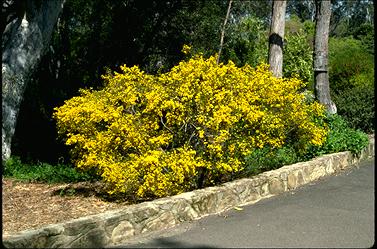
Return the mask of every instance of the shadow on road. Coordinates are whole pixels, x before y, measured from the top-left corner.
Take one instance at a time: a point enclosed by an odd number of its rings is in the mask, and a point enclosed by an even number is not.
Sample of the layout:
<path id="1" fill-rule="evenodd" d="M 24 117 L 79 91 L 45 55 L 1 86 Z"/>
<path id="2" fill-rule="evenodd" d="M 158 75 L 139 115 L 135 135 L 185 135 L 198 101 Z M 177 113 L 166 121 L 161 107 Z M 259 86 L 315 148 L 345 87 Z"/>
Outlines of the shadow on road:
<path id="1" fill-rule="evenodd" d="M 200 244 L 184 243 L 178 241 L 171 238 L 156 238 L 146 244 L 142 243 L 135 245 L 136 244 L 130 245 L 124 245 L 117 247 L 108 247 L 111 248 L 220 248 L 218 247 Z"/>

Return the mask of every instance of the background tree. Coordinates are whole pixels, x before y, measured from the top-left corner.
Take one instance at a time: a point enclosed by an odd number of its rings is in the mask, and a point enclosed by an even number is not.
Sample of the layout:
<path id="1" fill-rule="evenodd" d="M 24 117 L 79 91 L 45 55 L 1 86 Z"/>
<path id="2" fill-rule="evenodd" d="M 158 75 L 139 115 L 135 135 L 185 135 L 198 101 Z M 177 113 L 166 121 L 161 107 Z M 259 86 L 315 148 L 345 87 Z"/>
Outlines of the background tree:
<path id="1" fill-rule="evenodd" d="M 275 77 L 282 77 L 283 67 L 283 43 L 284 35 L 285 21 L 286 1 L 275 1 L 273 3 L 271 27 L 269 39 L 269 59 L 270 69 Z"/>
<path id="2" fill-rule="evenodd" d="M 330 0 L 320 1 L 316 0 L 316 23 L 315 30 L 314 53 L 314 67 L 315 89 L 315 96 L 318 101 L 325 106 L 328 112 L 333 114 L 337 112 L 335 103 L 331 100 L 330 91 L 329 81 L 328 66 L 328 46 L 329 30 L 331 11 L 330 7 L 331 5 Z"/>
<path id="3" fill-rule="evenodd" d="M 2 28 L 3 32 L 2 39 L 2 48 L 3 52 L 2 57 L 2 161 L 7 160 L 11 154 L 11 143 L 15 129 L 20 105 L 24 92 L 26 86 L 34 69 L 48 46 L 53 29 L 64 4 L 64 0 L 39 1 L 27 0 L 20 4 L 16 1 L 7 1 L 2 4 L 6 14 L 6 26 Z"/>
<path id="4" fill-rule="evenodd" d="M 361 25 L 365 24 L 374 25 L 374 9 L 372 0 L 354 0 L 350 1 L 338 0 L 333 0 L 331 8 L 333 13 L 330 24 L 330 36 L 343 37 L 353 35 L 353 32 L 358 29 Z"/>
<path id="5" fill-rule="evenodd" d="M 221 60 L 224 62 L 231 60 L 239 66 L 245 65 L 246 63 L 253 66 L 256 66 L 263 62 L 268 63 L 268 38 L 271 19 L 272 0 L 268 1 L 234 1 L 232 4 L 232 10 L 226 32 L 227 35 L 224 39 L 224 46 Z"/>
<path id="6" fill-rule="evenodd" d="M 253 66 L 256 66 L 263 62 L 267 64 L 268 58 L 268 29 L 269 25 L 264 23 L 262 19 L 254 15 L 250 15 L 248 16 L 243 16 L 237 23 L 233 23 L 229 29 L 227 34 L 228 34 L 224 48 L 222 59 L 224 61 L 232 60 L 238 66 L 242 66 L 246 64 L 246 63 Z"/>
<path id="7" fill-rule="evenodd" d="M 314 22 L 315 16 L 315 5 L 314 0 L 304 0 L 296 1 L 292 0 L 294 1 L 288 1 L 287 4 L 287 13 L 296 15 L 299 19 L 303 22 L 308 20 Z"/>

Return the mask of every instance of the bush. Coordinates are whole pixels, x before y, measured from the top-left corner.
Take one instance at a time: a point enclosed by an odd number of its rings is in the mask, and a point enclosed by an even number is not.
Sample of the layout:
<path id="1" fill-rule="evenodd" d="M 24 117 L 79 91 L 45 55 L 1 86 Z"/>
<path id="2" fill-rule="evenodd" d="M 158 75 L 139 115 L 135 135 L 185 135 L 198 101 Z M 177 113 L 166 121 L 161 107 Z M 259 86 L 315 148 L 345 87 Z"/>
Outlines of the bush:
<path id="1" fill-rule="evenodd" d="M 289 144 L 285 144 L 283 147 L 279 148 L 264 147 L 264 148 L 254 150 L 250 155 L 246 156 L 245 167 L 243 171 L 238 175 L 243 176 L 248 176 L 257 174 L 266 171 L 279 168 L 284 165 L 292 164 L 301 161 L 305 161 L 321 155 L 345 151 L 350 151 L 354 154 L 357 154 L 368 145 L 369 140 L 367 135 L 360 131 L 351 128 L 345 119 L 341 116 L 336 114 L 332 116 L 328 114 L 325 120 L 329 126 L 329 132 L 323 145 L 319 146 L 313 146 L 304 153 L 300 153 L 293 147 Z"/>
<path id="2" fill-rule="evenodd" d="M 338 110 L 338 114 L 342 116 L 349 123 L 352 128 L 356 129 L 360 129 L 365 132 L 370 133 L 374 133 L 375 115 L 375 106 L 374 85 L 365 85 L 363 86 L 359 86 L 351 89 L 345 90 L 338 94 L 333 94 L 333 99 L 336 104 Z"/>
<path id="3" fill-rule="evenodd" d="M 309 159 L 320 155 L 339 152 L 346 151 L 350 151 L 354 154 L 358 154 L 368 145 L 369 141 L 367 134 L 359 130 L 352 129 L 349 125 L 346 120 L 339 115 L 335 114 L 328 114 L 326 120 L 329 126 L 330 131 L 329 132 L 325 142 L 322 146 L 316 147 L 312 147 L 305 156 L 305 159 Z"/>
<path id="4" fill-rule="evenodd" d="M 300 160 L 298 155 L 293 147 L 289 145 L 286 145 L 280 148 L 272 148 L 267 146 L 263 148 L 254 150 L 250 155 L 246 156 L 245 161 L 245 167 L 242 173 L 243 176 L 255 175 L 262 172 L 269 170 L 276 169 L 282 166 L 292 164 L 297 162 Z"/>
<path id="5" fill-rule="evenodd" d="M 363 45 L 361 41 L 351 38 L 344 38 L 340 39 L 336 38 L 331 38 L 329 42 L 329 77 L 331 88 L 335 93 L 340 93 L 344 90 L 351 89 L 361 83 L 364 85 L 374 85 L 374 62 L 373 55 L 369 53 Z M 362 79 L 365 82 L 361 82 Z"/>
<path id="6" fill-rule="evenodd" d="M 374 55 L 374 25 L 370 23 L 364 23 L 354 30 L 353 34 L 352 34 L 354 38 L 360 40 L 363 46 L 366 50 L 369 53 Z"/>
<path id="7" fill-rule="evenodd" d="M 71 183 L 72 182 L 89 181 L 98 179 L 94 173 L 95 172 L 80 172 L 76 169 L 71 166 L 67 165 L 59 164 L 54 166 L 49 164 L 43 163 L 39 163 L 35 165 L 25 164 L 21 162 L 20 158 L 16 157 L 12 157 L 6 161 L 3 170 L 3 175 L 6 177 L 10 177 L 25 181 L 50 183 L 67 182 Z"/>
<path id="8" fill-rule="evenodd" d="M 313 47 L 314 23 L 308 20 L 303 23 L 297 15 L 291 15 L 289 19 L 286 21 L 285 30 L 284 44 L 283 55 L 284 59 L 283 72 L 283 76 L 287 78 L 293 77 L 297 77 L 304 81 L 308 83 L 307 89 L 313 90 L 313 80 L 314 82 L 313 73 Z"/>
<path id="9" fill-rule="evenodd" d="M 305 82 L 311 83 L 314 79 L 313 78 L 313 68 L 312 70 L 313 62 L 313 50 L 307 42 L 307 37 L 301 31 L 300 33 L 288 35 L 284 38 L 286 43 L 284 47 L 284 62 L 283 73 L 284 77 L 289 78 L 294 76 L 298 77 Z"/>
<path id="10" fill-rule="evenodd" d="M 360 129 L 366 132 L 374 132 L 374 56 L 368 51 L 368 47 L 364 46 L 362 41 L 351 38 L 338 39 L 334 38 L 330 40 L 330 78 L 331 94 L 338 110 L 338 114 L 342 115 L 349 123 L 352 128 L 356 129 Z"/>
<path id="11" fill-rule="evenodd" d="M 358 130 L 355 130 L 349 127 L 349 125 L 340 115 L 335 114 L 328 116 L 328 122 L 330 130 L 328 137 L 322 147 L 325 153 L 333 153 L 348 150 L 355 154 L 360 153 L 362 149 L 368 145 L 368 136 L 364 133 Z"/>
<path id="12" fill-rule="evenodd" d="M 255 69 L 247 65 L 238 69 L 232 62 L 217 65 L 215 55 L 206 60 L 200 54 L 187 61 L 182 61 L 169 72 L 155 76 L 146 74 L 137 67 L 121 67 L 123 72 L 104 76 L 106 83 L 103 89 L 95 91 L 91 90 L 82 90 L 81 95 L 66 101 L 64 105 L 55 109 L 54 117 L 57 121 L 58 133 L 64 137 L 67 145 L 71 146 L 73 158 L 77 167 L 86 169 L 91 168 L 98 169 L 103 179 L 111 187 L 110 194 L 124 193 L 144 197 L 153 196 L 162 197 L 213 184 L 224 176 L 240 171 L 245 163 L 245 157 L 257 148 L 279 148 L 288 141 L 295 140 L 295 150 L 304 151 L 310 145 L 321 145 L 327 133 L 326 127 L 321 122 L 324 112 L 323 106 L 315 102 L 309 104 L 305 102 L 305 96 L 298 91 L 303 85 L 301 80 L 275 78 L 268 70 L 268 65 L 263 64 Z"/>

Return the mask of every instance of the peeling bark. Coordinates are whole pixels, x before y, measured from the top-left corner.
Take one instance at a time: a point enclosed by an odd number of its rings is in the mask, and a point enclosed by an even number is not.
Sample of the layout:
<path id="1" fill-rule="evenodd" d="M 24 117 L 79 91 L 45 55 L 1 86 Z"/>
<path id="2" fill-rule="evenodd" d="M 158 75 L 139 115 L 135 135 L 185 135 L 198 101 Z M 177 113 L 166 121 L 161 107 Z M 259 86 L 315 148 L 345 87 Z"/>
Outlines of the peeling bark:
<path id="1" fill-rule="evenodd" d="M 269 40 L 269 62 L 271 71 L 275 77 L 282 77 L 283 67 L 283 42 L 284 38 L 285 20 L 286 5 L 286 1 L 274 0 L 273 5 L 271 25 Z"/>
<path id="2" fill-rule="evenodd" d="M 55 25 L 62 10 L 65 0 L 50 0 L 46 1 L 24 0 L 22 7 L 22 12 L 17 14 L 17 18 L 11 18 L 4 28 L 2 36 L 2 116 L 2 160 L 3 162 L 9 158 L 11 154 L 11 143 L 15 130 L 18 113 L 25 89 L 31 75 L 47 48 Z M 7 1 L 13 4 L 14 1 Z"/>
<path id="3" fill-rule="evenodd" d="M 315 97 L 320 103 L 324 105 L 329 113 L 333 114 L 337 112 L 336 104 L 331 100 L 330 91 L 328 69 L 328 46 L 329 30 L 331 11 L 331 4 L 330 0 L 316 0 L 316 26 L 315 30 L 314 53 L 314 66 L 315 88 Z"/>

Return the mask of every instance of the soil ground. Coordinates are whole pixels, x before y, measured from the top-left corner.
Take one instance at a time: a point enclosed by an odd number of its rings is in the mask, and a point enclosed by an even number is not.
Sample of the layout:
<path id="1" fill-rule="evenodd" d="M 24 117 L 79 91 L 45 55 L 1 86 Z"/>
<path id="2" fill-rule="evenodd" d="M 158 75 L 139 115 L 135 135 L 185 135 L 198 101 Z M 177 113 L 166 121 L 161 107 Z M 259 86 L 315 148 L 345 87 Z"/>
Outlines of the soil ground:
<path id="1" fill-rule="evenodd" d="M 2 178 L 2 217 L 3 235 L 13 234 L 17 232 L 29 229 L 36 229 L 49 224 L 64 222 L 69 220 L 110 210 L 116 210 L 130 204 L 126 202 L 110 202 L 103 198 L 103 185 L 99 182 L 92 182 L 94 183 L 85 182 L 65 184 L 50 184 L 22 182 L 17 180 L 6 178 Z"/>

